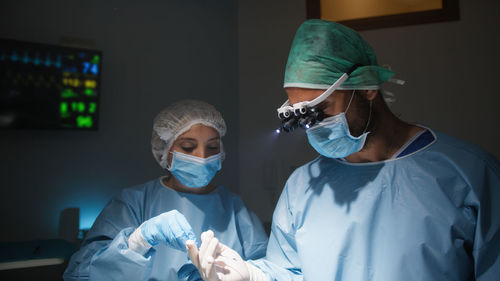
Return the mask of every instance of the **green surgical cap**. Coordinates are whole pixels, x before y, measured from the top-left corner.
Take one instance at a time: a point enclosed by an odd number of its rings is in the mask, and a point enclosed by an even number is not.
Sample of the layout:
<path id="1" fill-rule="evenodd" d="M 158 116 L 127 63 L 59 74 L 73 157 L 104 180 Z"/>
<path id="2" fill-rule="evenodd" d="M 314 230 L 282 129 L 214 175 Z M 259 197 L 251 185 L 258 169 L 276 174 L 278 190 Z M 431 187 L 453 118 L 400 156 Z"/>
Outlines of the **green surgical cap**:
<path id="1" fill-rule="evenodd" d="M 305 21 L 298 29 L 295 35 L 289 55 L 285 73 L 284 87 L 294 87 L 316 89 L 326 89 L 355 65 L 360 65 L 338 89 L 379 89 L 381 84 L 387 81 L 394 73 L 388 69 L 378 66 L 375 54 L 366 41 L 356 31 L 334 22 L 315 19 Z"/>

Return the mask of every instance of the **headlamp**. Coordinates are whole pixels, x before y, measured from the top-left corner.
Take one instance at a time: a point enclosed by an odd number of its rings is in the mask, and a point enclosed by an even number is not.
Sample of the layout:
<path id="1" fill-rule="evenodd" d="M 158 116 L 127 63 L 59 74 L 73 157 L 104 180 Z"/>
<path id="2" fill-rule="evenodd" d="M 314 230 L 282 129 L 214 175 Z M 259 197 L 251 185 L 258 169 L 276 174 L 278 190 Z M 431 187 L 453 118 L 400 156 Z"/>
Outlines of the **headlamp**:
<path id="1" fill-rule="evenodd" d="M 305 129 L 308 129 L 324 119 L 324 112 L 316 106 L 324 101 L 329 96 L 344 82 L 349 78 L 349 75 L 360 65 L 354 65 L 349 71 L 345 73 L 332 85 L 324 92 L 321 95 L 310 101 L 303 101 L 290 106 L 289 100 L 286 100 L 284 104 L 277 109 L 278 116 L 282 121 L 281 128 L 275 131 L 279 134 L 282 130 L 286 132 L 291 132 L 300 126 Z"/>

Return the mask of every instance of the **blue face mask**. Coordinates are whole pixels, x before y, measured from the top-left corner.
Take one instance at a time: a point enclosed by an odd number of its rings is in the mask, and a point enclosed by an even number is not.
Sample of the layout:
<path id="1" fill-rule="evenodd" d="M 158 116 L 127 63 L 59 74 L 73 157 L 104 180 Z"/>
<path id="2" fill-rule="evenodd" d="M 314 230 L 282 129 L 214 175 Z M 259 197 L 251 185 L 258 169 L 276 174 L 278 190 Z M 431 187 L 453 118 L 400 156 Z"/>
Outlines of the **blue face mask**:
<path id="1" fill-rule="evenodd" d="M 308 138 L 308 140 L 312 147 L 320 154 L 326 157 L 333 158 L 342 158 L 359 151 L 364 145 L 368 132 L 364 133 L 358 137 L 354 137 L 350 134 L 347 121 L 344 113 L 339 113 L 341 114 L 326 118 L 321 122 L 306 131 Z"/>
<path id="2" fill-rule="evenodd" d="M 206 158 L 202 158 L 174 151 L 172 161 L 169 170 L 179 182 L 188 187 L 195 188 L 203 187 L 209 184 L 215 175 L 217 171 L 221 169 L 221 164 L 222 152 Z"/>
<path id="3" fill-rule="evenodd" d="M 316 125 L 306 131 L 308 138 L 308 140 L 312 147 L 320 154 L 329 158 L 341 158 L 346 157 L 361 150 L 365 143 L 367 135 L 370 133 L 365 131 L 367 130 L 371 116 L 371 100 L 370 103 L 370 110 L 369 117 L 364 133 L 357 137 L 351 136 L 345 113 L 348 109 L 351 103 L 355 93 L 355 91 L 353 91 L 351 98 L 345 112 L 326 118 Z"/>

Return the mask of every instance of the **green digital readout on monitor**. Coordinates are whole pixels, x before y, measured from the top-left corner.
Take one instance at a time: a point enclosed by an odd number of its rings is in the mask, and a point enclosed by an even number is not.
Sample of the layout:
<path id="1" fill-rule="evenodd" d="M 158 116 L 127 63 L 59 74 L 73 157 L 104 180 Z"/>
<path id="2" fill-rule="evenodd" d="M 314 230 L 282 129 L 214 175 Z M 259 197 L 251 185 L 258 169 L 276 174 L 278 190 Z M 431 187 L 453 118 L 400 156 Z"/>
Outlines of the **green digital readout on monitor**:
<path id="1" fill-rule="evenodd" d="M 59 46 L 5 39 L 0 39 L 0 129 L 60 129 L 97 130 L 98 126 L 99 101 L 100 95 L 100 77 L 102 61 L 102 51 L 96 50 Z"/>

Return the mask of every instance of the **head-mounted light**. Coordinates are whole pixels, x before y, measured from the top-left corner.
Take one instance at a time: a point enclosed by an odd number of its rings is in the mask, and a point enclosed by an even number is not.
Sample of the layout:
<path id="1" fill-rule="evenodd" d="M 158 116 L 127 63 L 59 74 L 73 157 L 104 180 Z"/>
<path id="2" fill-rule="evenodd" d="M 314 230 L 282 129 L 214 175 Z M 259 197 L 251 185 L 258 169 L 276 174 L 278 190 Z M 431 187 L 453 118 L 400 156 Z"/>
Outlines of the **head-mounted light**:
<path id="1" fill-rule="evenodd" d="M 349 75 L 360 65 L 354 65 L 349 71 L 345 73 L 333 84 L 319 96 L 310 101 L 303 101 L 290 106 L 289 100 L 286 100 L 284 104 L 277 109 L 278 116 L 282 121 L 281 128 L 275 131 L 279 134 L 282 130 L 286 132 L 291 132 L 300 126 L 305 129 L 308 129 L 324 119 L 324 112 L 316 106 L 324 101 L 329 96 L 343 83 L 349 78 Z"/>

